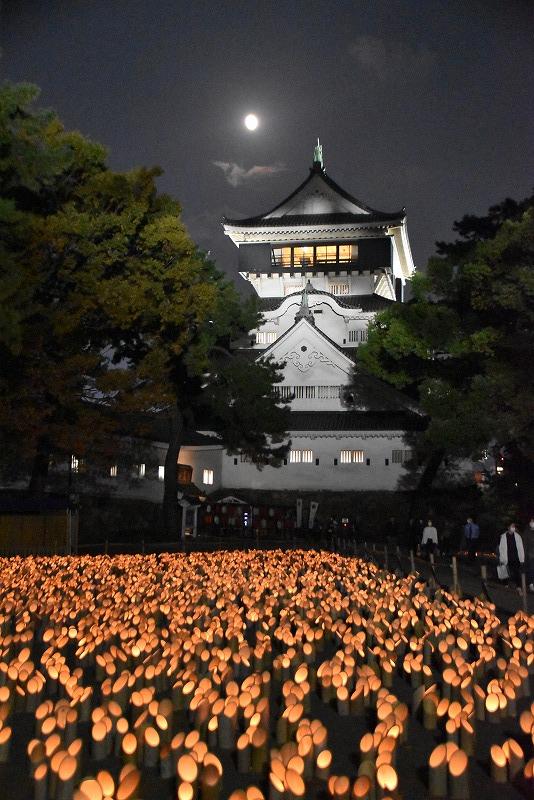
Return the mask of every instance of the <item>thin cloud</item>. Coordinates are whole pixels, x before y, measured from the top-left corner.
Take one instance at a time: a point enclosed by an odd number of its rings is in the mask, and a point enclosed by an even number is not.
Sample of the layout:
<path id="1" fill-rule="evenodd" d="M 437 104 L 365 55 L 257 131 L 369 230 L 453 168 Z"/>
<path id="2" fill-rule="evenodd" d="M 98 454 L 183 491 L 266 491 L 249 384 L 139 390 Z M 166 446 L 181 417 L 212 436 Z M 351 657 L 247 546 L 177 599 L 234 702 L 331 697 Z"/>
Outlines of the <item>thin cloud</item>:
<path id="1" fill-rule="evenodd" d="M 436 61 L 436 53 L 425 46 L 414 46 L 398 41 L 389 41 L 380 37 L 365 35 L 361 35 L 350 47 L 349 52 L 363 69 L 373 74 L 382 82 L 402 79 L 408 75 L 412 78 L 426 78 L 431 71 Z"/>
<path id="2" fill-rule="evenodd" d="M 263 165 L 265 166 L 256 165 L 247 170 L 234 162 L 214 161 L 213 164 L 222 170 L 227 181 L 231 186 L 236 187 L 244 183 L 252 181 L 264 177 L 272 177 L 286 170 L 284 163 L 277 163 L 270 165 Z"/>

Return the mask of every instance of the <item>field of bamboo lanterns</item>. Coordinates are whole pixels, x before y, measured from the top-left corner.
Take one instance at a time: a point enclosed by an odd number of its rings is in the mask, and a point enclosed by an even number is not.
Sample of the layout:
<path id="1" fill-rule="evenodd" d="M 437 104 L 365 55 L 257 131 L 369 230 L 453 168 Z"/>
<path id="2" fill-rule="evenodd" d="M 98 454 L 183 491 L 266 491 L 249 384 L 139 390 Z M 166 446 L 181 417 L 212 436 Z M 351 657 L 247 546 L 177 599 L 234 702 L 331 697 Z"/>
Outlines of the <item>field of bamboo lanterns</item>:
<path id="1" fill-rule="evenodd" d="M 8 800 L 165 800 L 241 800 L 319 798 L 374 800 L 425 798 L 534 798 L 534 706 L 530 680 L 534 667 L 534 617 L 521 612 L 502 620 L 489 602 L 459 597 L 424 583 L 418 575 L 399 577 L 360 559 L 325 552 L 278 550 L 132 556 L 3 558 L 0 564 L 0 796 Z"/>

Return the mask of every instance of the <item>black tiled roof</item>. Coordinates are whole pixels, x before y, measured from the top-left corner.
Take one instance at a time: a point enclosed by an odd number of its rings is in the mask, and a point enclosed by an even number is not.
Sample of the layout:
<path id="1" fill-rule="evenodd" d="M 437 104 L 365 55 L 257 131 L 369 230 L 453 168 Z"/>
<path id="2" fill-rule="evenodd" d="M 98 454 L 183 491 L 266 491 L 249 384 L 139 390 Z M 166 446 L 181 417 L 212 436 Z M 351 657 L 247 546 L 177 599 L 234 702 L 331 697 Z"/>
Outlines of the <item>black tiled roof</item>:
<path id="1" fill-rule="evenodd" d="M 404 208 L 399 211 L 391 212 L 384 212 L 374 209 L 358 200 L 343 189 L 319 166 L 314 165 L 310 170 L 309 176 L 291 194 L 269 211 L 263 214 L 243 219 L 224 219 L 226 223 L 237 226 L 249 227 L 256 226 L 286 226 L 310 224 L 315 225 L 353 223 L 398 221 L 403 219 L 406 215 Z M 288 215 L 280 217 L 267 217 L 297 195 L 317 174 L 329 188 L 345 199 L 364 209 L 368 213 L 360 214 L 344 213 L 301 215 Z"/>
<path id="2" fill-rule="evenodd" d="M 291 432 L 319 431 L 353 431 L 422 430 L 426 427 L 426 418 L 409 411 L 291 411 L 289 425 Z"/>
<path id="3" fill-rule="evenodd" d="M 360 308 L 365 312 L 372 312 L 384 310 L 390 306 L 394 301 L 388 299 L 376 294 L 356 295 L 348 295 L 341 298 L 323 290 L 312 289 L 314 290 L 308 290 L 308 294 L 332 296 L 340 307 L 349 308 Z M 273 311 L 280 307 L 283 302 L 288 297 L 300 298 L 302 292 L 298 291 L 284 297 L 260 298 L 257 300 L 260 311 Z"/>
<path id="4" fill-rule="evenodd" d="M 326 214 L 318 214 L 308 215 L 304 214 L 265 218 L 264 216 L 251 217 L 239 220 L 224 219 L 225 223 L 238 227 L 292 227 L 327 225 L 356 224 L 364 226 L 368 224 L 381 223 L 387 224 L 401 221 L 405 216 L 404 211 L 388 213 L 375 211 L 367 214 L 354 214 L 347 212 L 341 212 Z"/>

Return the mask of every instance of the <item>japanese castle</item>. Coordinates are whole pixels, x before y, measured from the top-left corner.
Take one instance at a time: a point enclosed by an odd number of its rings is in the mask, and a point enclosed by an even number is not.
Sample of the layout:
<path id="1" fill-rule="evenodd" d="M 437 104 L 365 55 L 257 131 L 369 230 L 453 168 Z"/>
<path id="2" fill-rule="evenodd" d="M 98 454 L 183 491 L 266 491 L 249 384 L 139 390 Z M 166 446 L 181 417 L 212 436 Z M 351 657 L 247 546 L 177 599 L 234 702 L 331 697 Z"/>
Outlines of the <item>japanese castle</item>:
<path id="1" fill-rule="evenodd" d="M 228 453 L 213 441 L 181 448 L 180 462 L 193 468 L 192 480 L 207 491 L 218 489 L 306 490 L 395 490 L 411 453 L 405 442 L 406 432 L 421 428 L 422 419 L 403 396 L 368 376 L 357 377 L 356 394 L 347 405 L 346 388 L 353 380 L 357 347 L 366 341 L 368 326 L 377 312 L 403 300 L 405 284 L 415 270 L 409 243 L 405 209 L 389 212 L 375 210 L 349 194 L 326 173 L 321 146 L 318 141 L 308 178 L 289 196 L 267 213 L 243 219 L 224 219 L 224 231 L 238 249 L 240 275 L 251 284 L 258 296 L 263 319 L 261 326 L 250 333 L 246 346 L 251 358 L 262 359 L 268 356 L 286 364 L 278 393 L 291 407 L 291 448 L 284 466 L 259 468 L 245 458 Z"/>

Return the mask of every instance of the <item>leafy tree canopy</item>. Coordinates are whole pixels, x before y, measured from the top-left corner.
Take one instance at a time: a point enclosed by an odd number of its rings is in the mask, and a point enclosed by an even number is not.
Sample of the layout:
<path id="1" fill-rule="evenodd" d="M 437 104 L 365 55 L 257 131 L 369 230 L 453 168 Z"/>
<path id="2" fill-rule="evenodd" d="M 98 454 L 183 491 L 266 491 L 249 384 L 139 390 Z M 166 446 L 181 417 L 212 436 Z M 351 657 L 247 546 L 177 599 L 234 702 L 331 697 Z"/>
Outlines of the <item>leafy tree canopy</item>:
<path id="1" fill-rule="evenodd" d="M 193 244 L 180 218 L 180 204 L 157 190 L 158 169 L 141 168 L 119 174 L 106 168 L 106 150 L 76 132 L 65 131 L 56 114 L 33 108 L 38 91 L 29 85 L 4 86 L 0 91 L 0 429 L 6 442 L 5 455 L 16 452 L 34 460 L 34 474 L 45 472 L 51 452 L 83 454 L 104 446 L 126 412 L 166 410 L 173 433 L 168 466 L 168 492 L 176 497 L 176 464 L 184 422 L 193 422 L 196 409 L 231 393 L 236 401 L 213 415 L 217 430 L 232 448 L 258 449 L 262 459 L 276 463 L 287 423 L 287 409 L 276 405 L 271 382 L 277 378 L 276 365 L 247 364 L 246 371 L 234 356 L 221 357 L 221 349 L 258 323 L 254 305 L 242 302 L 231 284 Z"/>
<path id="2" fill-rule="evenodd" d="M 520 202 L 509 200 L 491 208 L 486 217 L 466 216 L 453 226 L 462 238 L 450 244 L 438 243 L 438 255 L 430 260 L 426 275 L 415 275 L 412 281 L 413 299 L 407 304 L 396 304 L 378 316 L 370 329 L 368 344 L 358 349 L 360 367 L 399 387 L 417 400 L 430 419 L 425 442 L 432 450 L 464 457 L 476 456 L 491 442 L 520 454 L 522 459 L 532 460 L 534 456 L 534 374 L 530 367 L 534 360 L 534 200 L 533 196 Z"/>

